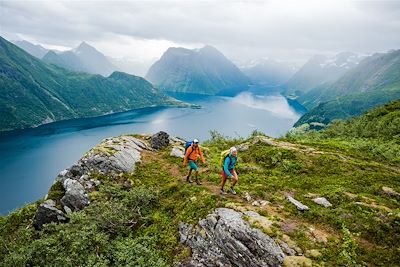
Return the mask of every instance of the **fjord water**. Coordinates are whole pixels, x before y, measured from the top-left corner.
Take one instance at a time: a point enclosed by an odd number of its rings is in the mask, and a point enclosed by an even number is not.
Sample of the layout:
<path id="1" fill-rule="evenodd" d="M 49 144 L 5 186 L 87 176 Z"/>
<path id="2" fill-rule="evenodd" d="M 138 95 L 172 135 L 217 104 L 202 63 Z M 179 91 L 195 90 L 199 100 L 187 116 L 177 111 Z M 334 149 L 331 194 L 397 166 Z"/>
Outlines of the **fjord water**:
<path id="1" fill-rule="evenodd" d="M 37 128 L 8 133 L 0 136 L 0 216 L 16 208 L 44 197 L 59 172 L 73 164 L 87 151 L 105 138 L 132 133 L 153 133 L 163 130 L 174 136 L 179 136 L 186 139 L 197 138 L 202 141 L 210 138 L 209 131 L 216 130 L 225 135 L 233 137 L 241 136 L 246 138 L 255 128 L 273 137 L 279 137 L 292 127 L 301 115 L 299 110 L 289 105 L 285 98 L 279 95 L 260 96 L 247 92 L 234 97 L 204 96 L 180 94 L 174 94 L 173 96 L 184 101 L 201 105 L 202 109 L 178 108 L 166 108 L 158 107 L 136 110 L 94 118 L 70 120 L 48 124 Z"/>

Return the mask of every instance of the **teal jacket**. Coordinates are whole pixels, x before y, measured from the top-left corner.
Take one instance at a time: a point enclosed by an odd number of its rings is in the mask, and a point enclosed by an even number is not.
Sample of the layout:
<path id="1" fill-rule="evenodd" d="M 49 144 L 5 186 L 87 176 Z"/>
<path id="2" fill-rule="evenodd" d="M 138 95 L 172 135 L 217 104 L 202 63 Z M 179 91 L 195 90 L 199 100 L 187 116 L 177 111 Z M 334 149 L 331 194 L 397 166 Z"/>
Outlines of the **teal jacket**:
<path id="1" fill-rule="evenodd" d="M 232 156 L 231 153 L 225 158 L 224 163 L 224 172 L 229 176 L 227 177 L 231 177 L 233 176 L 231 172 L 229 171 L 234 169 L 237 162 L 237 157 Z"/>

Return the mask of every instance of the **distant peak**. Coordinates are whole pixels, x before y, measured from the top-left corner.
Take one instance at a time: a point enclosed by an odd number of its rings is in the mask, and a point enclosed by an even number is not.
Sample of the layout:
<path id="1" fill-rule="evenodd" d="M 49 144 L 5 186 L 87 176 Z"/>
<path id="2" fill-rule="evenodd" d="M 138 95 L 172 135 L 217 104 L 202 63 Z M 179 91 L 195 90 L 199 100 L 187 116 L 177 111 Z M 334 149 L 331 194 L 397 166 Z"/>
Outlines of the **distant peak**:
<path id="1" fill-rule="evenodd" d="M 203 51 L 207 51 L 218 52 L 220 51 L 213 46 L 209 45 L 205 45 L 205 46 L 198 50 Z"/>
<path id="2" fill-rule="evenodd" d="M 84 41 L 82 41 L 79 46 L 75 49 L 74 50 L 75 52 L 84 51 L 98 51 L 95 48 Z"/>
<path id="3" fill-rule="evenodd" d="M 82 41 L 78 47 L 83 47 L 87 46 L 92 47 L 84 41 Z"/>

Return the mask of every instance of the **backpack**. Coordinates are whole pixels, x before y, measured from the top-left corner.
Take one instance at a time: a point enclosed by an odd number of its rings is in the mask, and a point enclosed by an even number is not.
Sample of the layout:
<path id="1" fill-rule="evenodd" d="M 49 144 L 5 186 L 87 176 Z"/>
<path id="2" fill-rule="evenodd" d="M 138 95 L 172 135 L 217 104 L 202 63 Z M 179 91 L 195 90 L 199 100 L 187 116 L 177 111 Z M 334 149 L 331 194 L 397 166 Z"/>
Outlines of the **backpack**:
<path id="1" fill-rule="evenodd" d="M 189 147 L 192 146 L 193 142 L 194 141 L 187 141 L 185 144 L 184 156 L 186 156 L 186 153 Z M 189 157 L 194 150 L 192 148 L 192 152 L 188 155 L 188 159 Z"/>
<path id="2" fill-rule="evenodd" d="M 193 141 L 187 141 L 185 144 L 184 156 L 185 155 L 186 155 L 187 150 L 193 143 Z"/>
<path id="3" fill-rule="evenodd" d="M 220 166 L 223 167 L 224 167 L 224 163 L 227 156 L 228 157 L 230 153 L 230 149 L 226 150 L 225 150 L 221 152 L 220 157 Z"/>

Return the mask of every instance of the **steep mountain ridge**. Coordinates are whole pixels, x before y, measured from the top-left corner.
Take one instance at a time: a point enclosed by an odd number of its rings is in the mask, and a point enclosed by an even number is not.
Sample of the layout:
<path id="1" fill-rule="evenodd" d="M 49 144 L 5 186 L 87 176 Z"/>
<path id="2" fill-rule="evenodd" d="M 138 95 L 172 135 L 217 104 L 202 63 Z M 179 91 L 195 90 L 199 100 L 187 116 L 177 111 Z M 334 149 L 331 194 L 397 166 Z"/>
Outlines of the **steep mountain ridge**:
<path id="1" fill-rule="evenodd" d="M 358 65 L 362 57 L 350 52 L 342 52 L 333 57 L 328 57 L 321 55 L 317 55 L 313 57 L 300 68 L 284 86 L 286 95 L 295 95 L 300 96 L 316 87 L 336 81 L 339 78 L 349 70 Z"/>
<path id="2" fill-rule="evenodd" d="M 388 102 L 400 98 L 400 50 L 396 50 L 386 53 L 378 53 L 366 58 L 358 64 L 358 66 L 350 70 L 339 79 L 331 85 L 318 87 L 299 97 L 297 100 L 306 107 L 310 109 L 296 124 L 296 126 L 308 122 L 319 122 L 327 124 L 334 119 L 342 119 L 361 114 L 366 111 L 374 107 Z"/>
<path id="3" fill-rule="evenodd" d="M 107 78 L 97 75 L 73 72 L 43 62 L 0 37 L 0 108 L 0 131 L 7 131 L 37 126 L 49 122 L 66 119 L 97 116 L 115 112 L 157 105 L 164 105 L 179 104 L 178 102 L 159 91 L 143 78 L 122 73 L 116 72 Z"/>

